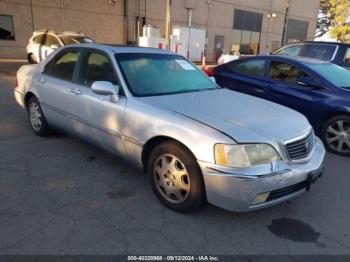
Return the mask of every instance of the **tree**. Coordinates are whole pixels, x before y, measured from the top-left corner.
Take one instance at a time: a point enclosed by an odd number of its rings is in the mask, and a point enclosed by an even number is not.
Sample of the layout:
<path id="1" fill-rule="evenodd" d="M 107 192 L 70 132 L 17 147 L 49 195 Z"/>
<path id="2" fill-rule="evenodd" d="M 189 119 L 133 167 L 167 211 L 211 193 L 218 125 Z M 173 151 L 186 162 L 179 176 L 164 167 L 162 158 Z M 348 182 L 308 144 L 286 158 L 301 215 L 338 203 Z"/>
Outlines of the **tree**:
<path id="1" fill-rule="evenodd" d="M 328 32 L 331 25 L 331 20 L 333 20 L 335 15 L 330 13 L 331 5 L 329 0 L 321 0 L 320 4 L 320 8 L 318 14 L 318 22 L 317 26 L 316 37 L 320 37 L 327 33 Z"/>
<path id="2" fill-rule="evenodd" d="M 335 38 L 339 41 L 343 42 L 347 42 L 350 41 L 350 24 L 348 19 L 350 14 L 349 1 L 347 0 L 329 0 L 331 5 L 331 7 L 329 13 L 334 14 L 334 18 L 331 22 L 330 33 L 331 37 Z"/>
<path id="3" fill-rule="evenodd" d="M 329 31 L 330 36 L 342 42 L 350 42 L 350 26 L 349 19 L 350 13 L 349 0 L 321 0 L 319 15 L 319 20 L 316 37 L 318 37 L 323 35 Z"/>

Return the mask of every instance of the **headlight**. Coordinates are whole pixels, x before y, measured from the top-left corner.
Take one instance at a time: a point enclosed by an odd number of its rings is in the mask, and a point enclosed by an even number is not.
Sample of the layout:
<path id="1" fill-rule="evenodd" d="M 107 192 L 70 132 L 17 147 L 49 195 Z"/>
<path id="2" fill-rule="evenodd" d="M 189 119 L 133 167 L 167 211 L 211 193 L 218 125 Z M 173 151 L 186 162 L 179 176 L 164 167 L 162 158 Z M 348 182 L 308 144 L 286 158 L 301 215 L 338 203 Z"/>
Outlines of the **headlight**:
<path id="1" fill-rule="evenodd" d="M 230 167 L 239 168 L 265 164 L 268 164 L 281 159 L 279 155 L 276 151 L 271 145 L 265 144 L 239 144 L 235 145 L 219 144 L 215 144 L 215 160 L 216 164 Z"/>

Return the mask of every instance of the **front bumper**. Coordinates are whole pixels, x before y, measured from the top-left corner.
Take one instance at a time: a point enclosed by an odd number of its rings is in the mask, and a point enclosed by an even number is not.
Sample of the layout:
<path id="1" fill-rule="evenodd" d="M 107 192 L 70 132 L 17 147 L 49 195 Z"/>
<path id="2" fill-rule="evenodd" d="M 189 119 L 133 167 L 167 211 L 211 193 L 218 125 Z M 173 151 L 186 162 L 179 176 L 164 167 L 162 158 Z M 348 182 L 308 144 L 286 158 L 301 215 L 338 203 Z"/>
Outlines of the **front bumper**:
<path id="1" fill-rule="evenodd" d="M 232 211 L 243 212 L 262 208 L 280 203 L 296 196 L 309 189 L 310 185 L 321 176 L 324 166 L 325 149 L 320 139 L 316 137 L 316 142 L 315 149 L 311 158 L 307 163 L 287 163 L 283 161 L 271 164 L 239 169 L 229 168 L 205 162 L 198 161 L 203 173 L 206 190 L 206 194 L 208 202 L 215 205 Z M 269 193 L 269 197 L 264 202 L 253 204 L 254 198 L 263 193 Z"/>

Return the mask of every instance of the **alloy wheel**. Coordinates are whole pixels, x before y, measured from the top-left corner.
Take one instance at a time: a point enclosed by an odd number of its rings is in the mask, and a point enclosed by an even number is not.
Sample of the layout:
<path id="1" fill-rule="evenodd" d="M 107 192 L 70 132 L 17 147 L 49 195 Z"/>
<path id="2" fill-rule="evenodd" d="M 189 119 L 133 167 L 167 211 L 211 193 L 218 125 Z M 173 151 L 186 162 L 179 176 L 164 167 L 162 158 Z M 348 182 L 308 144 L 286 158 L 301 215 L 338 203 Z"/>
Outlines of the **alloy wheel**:
<path id="1" fill-rule="evenodd" d="M 42 122 L 41 117 L 42 117 L 40 108 L 38 104 L 34 102 L 32 103 L 31 104 L 29 110 L 31 124 L 34 130 L 39 131 L 42 125 Z"/>
<path id="2" fill-rule="evenodd" d="M 153 178 L 155 183 L 158 190 L 164 198 L 168 201 L 172 203 L 178 204 L 184 202 L 187 198 L 190 192 L 190 180 L 189 175 L 184 164 L 178 158 L 171 154 L 164 154 L 159 156 L 154 163 L 153 172 Z"/>
<path id="3" fill-rule="evenodd" d="M 344 154 L 349 153 L 350 153 L 350 121 L 344 120 L 338 120 L 333 122 L 327 127 L 325 137 L 326 142 L 330 148 L 337 152 Z"/>

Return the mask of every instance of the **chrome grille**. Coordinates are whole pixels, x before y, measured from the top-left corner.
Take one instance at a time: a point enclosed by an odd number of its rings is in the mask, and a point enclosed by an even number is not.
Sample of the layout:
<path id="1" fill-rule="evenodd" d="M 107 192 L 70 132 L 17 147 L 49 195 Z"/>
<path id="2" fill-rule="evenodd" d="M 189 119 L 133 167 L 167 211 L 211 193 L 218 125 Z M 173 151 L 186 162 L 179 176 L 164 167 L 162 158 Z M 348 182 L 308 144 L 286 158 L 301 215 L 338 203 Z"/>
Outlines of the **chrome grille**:
<path id="1" fill-rule="evenodd" d="M 285 144 L 287 154 L 289 159 L 292 160 L 301 160 L 307 158 L 313 150 L 315 145 L 315 140 L 314 133 L 312 132 L 305 137 L 295 141 L 291 142 Z"/>

